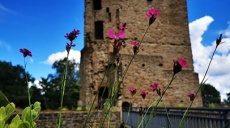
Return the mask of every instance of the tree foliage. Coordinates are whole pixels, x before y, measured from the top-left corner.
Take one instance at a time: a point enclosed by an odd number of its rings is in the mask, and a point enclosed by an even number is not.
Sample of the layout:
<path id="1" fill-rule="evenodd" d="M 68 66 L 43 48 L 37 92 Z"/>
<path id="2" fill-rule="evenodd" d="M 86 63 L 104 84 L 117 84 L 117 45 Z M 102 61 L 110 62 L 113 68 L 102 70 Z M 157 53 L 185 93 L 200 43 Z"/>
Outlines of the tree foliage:
<path id="1" fill-rule="evenodd" d="M 13 66 L 10 62 L 0 61 L 0 106 L 4 106 L 8 104 L 7 98 L 10 101 L 15 103 L 17 107 L 25 108 L 28 104 L 27 84 L 26 81 L 24 73 L 24 69 L 23 67 L 19 65 Z M 60 105 L 60 98 L 63 75 L 65 69 L 66 57 L 65 59 L 58 61 L 55 62 L 52 67 L 56 71 L 54 74 L 50 74 L 45 78 L 41 78 L 40 84 L 42 87 L 42 89 L 38 88 L 34 83 L 35 79 L 27 72 L 26 74 L 28 78 L 28 80 L 31 84 L 30 90 L 31 96 L 31 101 L 33 104 L 36 100 L 37 101 L 41 102 L 42 109 L 58 109 Z M 72 107 L 76 107 L 78 98 L 79 100 L 79 79 L 78 72 L 79 64 L 75 63 L 72 59 L 72 61 L 68 61 L 68 65 L 67 80 L 65 93 L 64 100 L 64 106 L 65 106 L 71 109 Z"/>
<path id="2" fill-rule="evenodd" d="M 60 105 L 61 85 L 62 86 L 63 75 L 65 68 L 66 58 L 59 61 L 57 61 L 53 64 L 52 68 L 56 70 L 55 74 L 50 74 L 46 77 L 48 78 L 41 78 L 40 84 L 42 87 L 42 91 L 44 99 L 45 109 L 58 109 L 58 108 Z M 65 93 L 64 100 L 64 106 L 65 106 L 71 109 L 72 107 L 76 107 L 77 104 L 76 103 L 79 98 L 79 83 L 78 70 L 79 64 L 75 63 L 74 60 L 69 60 L 68 63 L 68 65 L 67 80 Z"/>
<path id="3" fill-rule="evenodd" d="M 216 88 L 209 84 L 204 84 L 201 89 L 202 96 L 203 102 L 203 104 L 206 108 L 209 104 L 214 103 L 219 103 L 217 104 L 221 103 L 220 93 L 217 89 L 216 91 Z"/>
<path id="4" fill-rule="evenodd" d="M 230 92 L 225 95 L 227 95 L 227 99 L 224 99 L 224 103 L 226 104 L 230 104 Z"/>
<path id="5" fill-rule="evenodd" d="M 0 106 L 3 106 L 7 104 L 8 102 L 4 96 L 5 95 L 9 101 L 9 102 L 13 102 L 17 105 L 16 106 L 23 108 L 27 106 L 28 106 L 27 86 L 27 85 L 24 73 L 24 69 L 23 67 L 19 65 L 13 66 L 10 62 L 0 61 L 0 91 L 1 89 L 2 93 L 0 93 Z M 26 73 L 27 76 L 29 81 L 33 82 L 35 79 L 28 73 Z"/>

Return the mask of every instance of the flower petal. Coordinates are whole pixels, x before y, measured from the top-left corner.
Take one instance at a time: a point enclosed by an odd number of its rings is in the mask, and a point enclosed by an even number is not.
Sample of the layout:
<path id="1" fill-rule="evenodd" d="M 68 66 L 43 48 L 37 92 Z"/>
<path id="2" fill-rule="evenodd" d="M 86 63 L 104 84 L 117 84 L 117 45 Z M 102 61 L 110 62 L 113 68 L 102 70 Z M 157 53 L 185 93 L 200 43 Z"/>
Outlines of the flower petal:
<path id="1" fill-rule="evenodd" d="M 123 30 L 119 30 L 117 34 L 117 38 L 120 39 L 125 38 L 125 32 Z"/>
<path id="2" fill-rule="evenodd" d="M 107 34 L 109 38 L 111 38 L 115 39 L 116 37 L 116 36 L 113 30 L 108 30 Z"/>

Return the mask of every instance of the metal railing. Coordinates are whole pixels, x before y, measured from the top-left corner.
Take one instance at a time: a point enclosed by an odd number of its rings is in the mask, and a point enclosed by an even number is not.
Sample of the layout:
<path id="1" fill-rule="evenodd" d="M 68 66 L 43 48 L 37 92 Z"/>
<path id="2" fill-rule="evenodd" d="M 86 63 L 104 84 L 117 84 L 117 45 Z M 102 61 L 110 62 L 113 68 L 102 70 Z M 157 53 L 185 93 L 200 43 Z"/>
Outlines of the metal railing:
<path id="1" fill-rule="evenodd" d="M 187 116 L 185 123 L 185 128 L 230 128 L 230 108 L 191 108 Z M 183 115 L 186 110 L 186 108 L 177 108 L 171 107 L 166 109 L 164 108 L 157 108 L 157 109 L 154 114 L 155 114 L 151 120 L 148 125 L 148 128 L 178 128 L 179 123 L 182 118 Z M 129 113 L 129 108 L 123 108 L 122 113 L 122 121 L 127 125 L 132 128 L 137 128 L 138 125 L 142 118 L 142 117 L 139 113 L 139 108 L 136 108 L 132 107 Z M 146 117 L 143 122 L 146 123 L 149 115 L 150 109 L 148 113 L 147 111 Z M 167 114 L 166 112 L 167 109 Z"/>

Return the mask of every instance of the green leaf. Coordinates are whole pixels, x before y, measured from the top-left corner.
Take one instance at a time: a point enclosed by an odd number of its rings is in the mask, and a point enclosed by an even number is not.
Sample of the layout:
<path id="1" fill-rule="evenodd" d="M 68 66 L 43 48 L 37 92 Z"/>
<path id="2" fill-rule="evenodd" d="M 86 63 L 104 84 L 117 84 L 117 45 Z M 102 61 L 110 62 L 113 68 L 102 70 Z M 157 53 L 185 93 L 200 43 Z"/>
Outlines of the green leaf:
<path id="1" fill-rule="evenodd" d="M 5 124 L 5 121 L 0 121 L 0 128 L 3 128 Z"/>
<path id="2" fill-rule="evenodd" d="M 19 128 L 30 128 L 30 125 L 28 121 L 26 121 L 21 123 L 20 123 L 18 127 Z"/>
<path id="3" fill-rule="evenodd" d="M 0 110 L 0 121 L 7 121 L 4 119 L 8 116 L 6 116 L 6 112 L 5 107 L 1 107 Z"/>
<path id="4" fill-rule="evenodd" d="M 19 115 L 17 114 L 12 120 L 10 126 L 10 128 L 17 128 L 19 125 L 20 124 L 22 123 L 22 120 L 21 120 Z"/>
<path id="5" fill-rule="evenodd" d="M 22 121 L 30 121 L 31 117 L 30 118 L 31 108 L 30 107 L 26 107 L 22 112 L 22 117 L 21 115 Z"/>
<path id="6" fill-rule="evenodd" d="M 36 120 L 39 115 L 39 113 L 34 110 L 31 111 L 32 117 L 33 118 L 31 119 Z"/>
<path id="7" fill-rule="evenodd" d="M 10 113 L 14 112 L 15 108 L 15 104 L 13 103 L 11 103 L 7 105 L 6 108 L 6 112 L 7 114 Z"/>
<path id="8" fill-rule="evenodd" d="M 8 124 L 5 124 L 4 128 L 10 128 Z"/>
<path id="9" fill-rule="evenodd" d="M 35 111 L 39 113 L 41 110 L 41 103 L 39 102 L 35 102 L 33 106 L 33 108 Z"/>
<path id="10" fill-rule="evenodd" d="M 15 104 L 13 103 L 11 103 L 7 105 L 5 111 L 6 109 L 6 114 L 7 118 L 6 116 L 5 121 L 8 120 L 15 110 Z"/>

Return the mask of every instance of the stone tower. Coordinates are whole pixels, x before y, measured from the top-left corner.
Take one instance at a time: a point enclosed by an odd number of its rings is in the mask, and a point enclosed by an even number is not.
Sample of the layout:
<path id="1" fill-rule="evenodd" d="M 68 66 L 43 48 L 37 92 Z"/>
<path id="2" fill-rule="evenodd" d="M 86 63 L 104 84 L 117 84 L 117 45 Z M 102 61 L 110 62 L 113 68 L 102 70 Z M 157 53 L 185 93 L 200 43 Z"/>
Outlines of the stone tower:
<path id="1" fill-rule="evenodd" d="M 144 107 L 148 106 L 150 102 L 156 101 L 158 97 L 156 93 L 151 90 L 149 85 L 158 82 L 162 90 L 166 87 L 172 77 L 173 61 L 179 58 L 183 58 L 188 61 L 189 68 L 183 70 L 179 73 L 166 93 L 160 105 L 171 106 L 188 106 L 189 100 L 188 93 L 193 92 L 198 88 L 199 83 L 198 78 L 198 74 L 194 72 L 191 47 L 189 35 L 186 0 L 133 0 L 85 0 L 85 36 L 84 47 L 81 52 L 80 79 L 81 90 L 80 93 L 80 99 L 83 103 L 86 106 L 90 104 L 97 93 L 99 91 L 95 104 L 97 106 L 110 95 L 110 87 L 106 86 L 106 83 L 101 83 L 104 76 L 105 70 L 109 65 L 109 61 L 113 52 L 113 47 L 111 42 L 107 37 L 107 31 L 110 29 L 116 30 L 119 23 L 127 23 L 126 39 L 127 46 L 120 51 L 120 60 L 121 64 L 117 78 L 112 75 L 106 75 L 104 79 L 110 79 L 110 77 L 114 77 L 114 79 L 119 79 L 119 77 L 127 66 L 130 59 L 133 54 L 133 50 L 130 42 L 134 40 L 140 41 L 148 25 L 148 19 L 146 15 L 147 10 L 151 7 L 159 9 L 160 13 L 155 22 L 150 27 L 145 36 L 138 53 L 130 67 L 120 89 L 121 95 L 119 95 L 117 105 L 120 106 L 130 103 L 136 107 L 140 106 Z M 128 89 L 129 86 L 133 86 L 137 89 L 137 93 L 132 97 Z M 194 107 L 202 106 L 202 98 L 197 98 L 192 106 Z M 144 100 L 140 95 L 140 90 L 147 90 L 150 92 Z M 101 95 L 104 90 L 104 96 Z"/>

